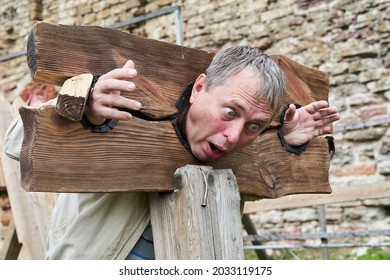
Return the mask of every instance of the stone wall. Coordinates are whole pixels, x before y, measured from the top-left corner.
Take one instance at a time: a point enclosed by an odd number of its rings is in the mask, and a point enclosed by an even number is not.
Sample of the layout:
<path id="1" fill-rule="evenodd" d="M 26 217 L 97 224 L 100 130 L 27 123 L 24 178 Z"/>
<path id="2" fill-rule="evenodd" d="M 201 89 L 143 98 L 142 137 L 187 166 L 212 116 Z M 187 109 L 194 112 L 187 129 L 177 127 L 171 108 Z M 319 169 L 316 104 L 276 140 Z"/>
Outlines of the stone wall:
<path id="1" fill-rule="evenodd" d="M 215 51 L 227 45 L 244 44 L 258 47 L 270 54 L 283 54 L 303 64 L 329 73 L 330 89 L 330 103 L 339 107 L 342 118 L 334 127 L 336 154 L 331 164 L 330 177 L 332 189 L 360 185 L 372 185 L 379 182 L 390 181 L 390 78 L 390 0 L 384 0 L 241 0 L 176 0 L 113 0 L 109 1 L 91 0 L 52 0 L 16 1 L 2 0 L 0 7 L 0 56 L 3 60 L 7 54 L 14 54 L 25 49 L 27 36 L 34 22 L 38 20 L 69 25 L 95 25 L 106 26 L 177 4 L 181 6 L 185 46 Z M 354 201 L 346 204 L 331 205 L 327 206 L 327 219 L 329 226 L 341 229 L 362 228 L 390 228 L 390 200 L 383 199 Z M 259 231 L 264 234 L 271 231 L 288 232 L 318 231 L 316 208 L 306 208 L 271 212 L 253 216 Z M 11 103 L 31 80 L 24 55 L 0 62 L 0 93 Z M 174 43 L 177 29 L 174 13 L 126 27 L 122 31 Z"/>

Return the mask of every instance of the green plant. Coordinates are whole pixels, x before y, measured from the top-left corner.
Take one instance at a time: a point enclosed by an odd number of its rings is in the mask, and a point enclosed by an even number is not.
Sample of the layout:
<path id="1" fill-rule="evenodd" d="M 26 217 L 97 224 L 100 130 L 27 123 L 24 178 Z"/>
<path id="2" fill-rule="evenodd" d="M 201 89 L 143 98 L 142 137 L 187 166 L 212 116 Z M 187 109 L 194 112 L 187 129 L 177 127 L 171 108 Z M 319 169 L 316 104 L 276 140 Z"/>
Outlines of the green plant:
<path id="1" fill-rule="evenodd" d="M 379 249 L 369 249 L 366 254 L 361 255 L 356 258 L 358 260 L 390 260 L 390 252 Z"/>

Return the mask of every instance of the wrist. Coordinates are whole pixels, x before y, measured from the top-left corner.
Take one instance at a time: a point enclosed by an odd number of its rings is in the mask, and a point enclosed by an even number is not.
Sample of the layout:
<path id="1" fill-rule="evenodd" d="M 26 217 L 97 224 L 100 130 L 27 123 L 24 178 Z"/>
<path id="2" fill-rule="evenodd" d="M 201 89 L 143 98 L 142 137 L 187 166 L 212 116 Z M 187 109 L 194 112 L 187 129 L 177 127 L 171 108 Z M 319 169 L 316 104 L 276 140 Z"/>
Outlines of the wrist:
<path id="1" fill-rule="evenodd" d="M 286 150 L 287 151 L 296 154 L 300 154 L 304 152 L 307 148 L 309 142 L 307 142 L 301 145 L 295 146 L 289 145 L 286 139 L 283 134 L 282 130 L 280 129 L 277 134 L 280 140 L 281 144 Z"/>
<path id="2" fill-rule="evenodd" d="M 89 123 L 92 125 L 97 126 L 103 124 L 106 120 L 106 118 L 105 117 L 97 116 L 96 114 L 92 114 L 89 109 L 89 107 L 86 107 L 84 112 L 83 117 L 84 118 L 88 119 Z"/>

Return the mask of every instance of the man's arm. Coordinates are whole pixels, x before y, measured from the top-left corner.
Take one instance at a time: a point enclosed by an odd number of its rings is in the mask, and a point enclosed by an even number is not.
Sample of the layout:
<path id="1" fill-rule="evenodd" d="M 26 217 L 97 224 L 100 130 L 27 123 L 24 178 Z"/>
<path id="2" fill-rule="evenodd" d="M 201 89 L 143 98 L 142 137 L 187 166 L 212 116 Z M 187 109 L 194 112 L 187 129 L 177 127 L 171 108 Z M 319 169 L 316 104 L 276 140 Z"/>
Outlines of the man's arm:
<path id="1" fill-rule="evenodd" d="M 22 144 L 23 138 L 23 124 L 21 120 L 20 116 L 19 116 L 13 120 L 10 126 L 9 126 L 5 135 L 4 142 L 4 151 L 7 156 L 15 160 L 19 161 Z"/>

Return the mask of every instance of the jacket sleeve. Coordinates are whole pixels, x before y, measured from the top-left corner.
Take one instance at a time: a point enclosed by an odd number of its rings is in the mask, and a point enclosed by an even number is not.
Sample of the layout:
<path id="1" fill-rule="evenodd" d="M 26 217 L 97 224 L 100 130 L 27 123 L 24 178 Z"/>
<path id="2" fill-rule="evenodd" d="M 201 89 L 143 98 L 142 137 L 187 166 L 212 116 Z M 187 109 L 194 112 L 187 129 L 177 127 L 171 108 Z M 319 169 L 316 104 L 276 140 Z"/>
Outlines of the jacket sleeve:
<path id="1" fill-rule="evenodd" d="M 24 133 L 23 123 L 20 115 L 13 120 L 11 124 L 8 128 L 5 135 L 4 142 L 4 150 L 6 155 L 11 158 L 19 161 L 22 145 Z M 55 105 L 57 100 L 56 98 L 45 103 L 44 105 Z"/>
<path id="2" fill-rule="evenodd" d="M 23 135 L 23 123 L 19 115 L 18 117 L 14 119 L 10 126 L 9 126 L 5 135 L 4 144 L 4 150 L 6 155 L 11 158 L 19 161 L 21 148 L 22 147 Z"/>

